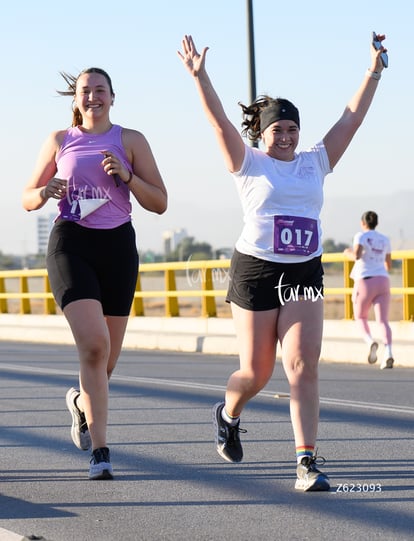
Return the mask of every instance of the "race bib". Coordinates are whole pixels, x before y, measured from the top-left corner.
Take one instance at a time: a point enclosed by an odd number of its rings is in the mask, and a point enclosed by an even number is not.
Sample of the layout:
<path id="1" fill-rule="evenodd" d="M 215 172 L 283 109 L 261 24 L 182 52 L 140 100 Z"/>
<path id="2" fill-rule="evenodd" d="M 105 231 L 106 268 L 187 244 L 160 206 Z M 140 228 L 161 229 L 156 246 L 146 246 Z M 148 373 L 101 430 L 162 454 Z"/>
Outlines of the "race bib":
<path id="1" fill-rule="evenodd" d="M 110 200 L 106 198 L 96 198 L 84 199 L 79 197 L 77 190 L 73 191 L 71 202 L 66 198 L 62 199 L 59 204 L 60 210 L 60 218 L 71 221 L 79 221 L 95 211 Z"/>
<path id="2" fill-rule="evenodd" d="M 318 229 L 316 220 L 308 218 L 293 216 L 274 216 L 274 252 L 277 254 L 283 254 L 307 256 L 315 252 L 318 247 Z"/>

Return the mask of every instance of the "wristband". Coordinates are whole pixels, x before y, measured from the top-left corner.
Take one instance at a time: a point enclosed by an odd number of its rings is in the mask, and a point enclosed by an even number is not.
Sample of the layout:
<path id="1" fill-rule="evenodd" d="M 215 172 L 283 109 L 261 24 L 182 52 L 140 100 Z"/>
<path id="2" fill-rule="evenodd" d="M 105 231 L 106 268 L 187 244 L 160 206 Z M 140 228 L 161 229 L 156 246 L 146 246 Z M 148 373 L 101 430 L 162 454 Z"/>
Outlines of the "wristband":
<path id="1" fill-rule="evenodd" d="M 367 75 L 368 77 L 378 81 L 381 79 L 381 73 L 376 71 L 371 71 L 369 68 L 366 73 L 366 77 Z"/>
<path id="2" fill-rule="evenodd" d="M 130 171 L 129 177 L 127 181 L 123 182 L 126 184 L 129 184 L 131 182 L 134 175 L 132 171 Z"/>

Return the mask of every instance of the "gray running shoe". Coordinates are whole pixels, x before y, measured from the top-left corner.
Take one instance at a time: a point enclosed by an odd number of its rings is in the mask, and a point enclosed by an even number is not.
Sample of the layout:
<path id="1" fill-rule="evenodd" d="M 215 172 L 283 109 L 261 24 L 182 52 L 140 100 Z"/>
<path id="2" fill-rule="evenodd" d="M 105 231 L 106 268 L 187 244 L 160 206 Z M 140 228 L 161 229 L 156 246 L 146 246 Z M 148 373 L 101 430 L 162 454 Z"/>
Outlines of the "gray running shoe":
<path id="1" fill-rule="evenodd" d="M 329 479 L 327 475 L 319 471 L 316 466 L 318 458 L 322 466 L 326 460 L 322 457 L 317 457 L 315 456 L 311 457 L 305 456 L 297 466 L 297 480 L 295 485 L 295 489 L 305 491 L 329 491 L 330 489 Z"/>
<path id="2" fill-rule="evenodd" d="M 92 445 L 91 439 L 84 413 L 80 411 L 76 404 L 76 400 L 80 395 L 80 391 L 74 388 L 70 388 L 66 394 L 66 404 L 72 417 L 71 437 L 75 445 L 81 450 L 87 451 Z"/>
<path id="3" fill-rule="evenodd" d="M 104 447 L 96 449 L 92 452 L 89 471 L 89 480 L 109 480 L 113 479 L 113 470 L 112 466 L 110 462 L 110 453 L 108 447 Z"/>
<path id="4" fill-rule="evenodd" d="M 245 433 L 248 431 L 239 428 L 240 421 L 234 426 L 230 425 L 223 420 L 221 413 L 224 407 L 224 402 L 220 402 L 214 405 L 212 413 L 214 426 L 215 428 L 215 435 L 216 449 L 219 455 L 227 461 L 230 462 L 241 462 L 243 457 L 243 452 L 240 440 L 239 433 Z"/>
<path id="5" fill-rule="evenodd" d="M 377 361 L 377 357 L 378 343 L 376 342 L 372 342 L 369 353 L 368 358 L 368 362 L 369 364 L 373 364 Z"/>

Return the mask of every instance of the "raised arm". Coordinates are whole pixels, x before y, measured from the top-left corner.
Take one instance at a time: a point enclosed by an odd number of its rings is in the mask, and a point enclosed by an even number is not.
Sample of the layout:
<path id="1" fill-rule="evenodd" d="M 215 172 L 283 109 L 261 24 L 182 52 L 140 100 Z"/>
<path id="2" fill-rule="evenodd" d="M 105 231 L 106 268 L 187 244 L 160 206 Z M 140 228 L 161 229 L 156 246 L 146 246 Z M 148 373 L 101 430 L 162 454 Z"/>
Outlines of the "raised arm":
<path id="1" fill-rule="evenodd" d="M 382 52 L 387 50 L 383 47 L 377 51 L 371 44 L 371 67 L 367 70 L 362 83 L 359 88 L 346 107 L 340 119 L 330 130 L 324 138 L 324 142 L 328 155 L 331 167 L 335 167 L 347 148 L 356 132 L 362 123 L 366 115 L 374 97 L 383 68 L 382 62 L 380 57 Z M 385 39 L 385 35 L 379 35 L 378 37 L 381 42 Z"/>
<path id="2" fill-rule="evenodd" d="M 243 162 L 245 150 L 245 146 L 242 137 L 235 127 L 230 121 L 226 115 L 221 102 L 210 80 L 205 68 L 205 60 L 208 47 L 203 48 L 201 55 L 197 52 L 195 45 L 191 36 L 184 36 L 182 43 L 182 52 L 178 51 L 177 52 L 187 70 L 194 79 L 196 86 L 206 117 L 214 129 L 216 137 L 226 165 L 227 169 L 231 172 L 239 171 Z"/>

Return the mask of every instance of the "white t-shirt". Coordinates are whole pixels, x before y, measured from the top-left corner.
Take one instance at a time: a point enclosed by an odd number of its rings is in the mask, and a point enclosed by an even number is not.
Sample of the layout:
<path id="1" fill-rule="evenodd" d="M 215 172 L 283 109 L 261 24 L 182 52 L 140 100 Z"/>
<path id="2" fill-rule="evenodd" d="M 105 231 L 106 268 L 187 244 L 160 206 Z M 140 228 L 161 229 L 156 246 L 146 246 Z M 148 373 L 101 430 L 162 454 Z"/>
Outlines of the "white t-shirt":
<path id="1" fill-rule="evenodd" d="M 332 171 L 324 144 L 321 142 L 310 149 L 296 154 L 294 160 L 287 162 L 272 158 L 262 151 L 246 145 L 244 161 L 239 172 L 233 173 L 241 202 L 244 216 L 244 226 L 241 234 L 236 243 L 236 248 L 239 252 L 265 260 L 286 263 L 294 263 L 306 261 L 322 254 L 320 215 L 323 202 L 323 185 L 325 176 Z"/>
<path id="2" fill-rule="evenodd" d="M 370 230 L 363 232 L 358 232 L 354 237 L 353 246 L 360 245 L 363 247 L 361 258 L 356 260 L 350 275 L 355 280 L 373 276 L 389 276 L 385 266 L 385 259 L 387 254 L 391 253 L 391 246 L 389 238 L 382 234 L 374 230 Z"/>

